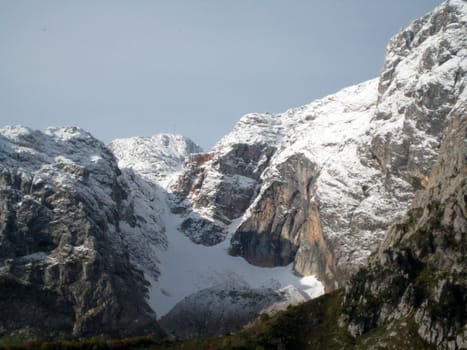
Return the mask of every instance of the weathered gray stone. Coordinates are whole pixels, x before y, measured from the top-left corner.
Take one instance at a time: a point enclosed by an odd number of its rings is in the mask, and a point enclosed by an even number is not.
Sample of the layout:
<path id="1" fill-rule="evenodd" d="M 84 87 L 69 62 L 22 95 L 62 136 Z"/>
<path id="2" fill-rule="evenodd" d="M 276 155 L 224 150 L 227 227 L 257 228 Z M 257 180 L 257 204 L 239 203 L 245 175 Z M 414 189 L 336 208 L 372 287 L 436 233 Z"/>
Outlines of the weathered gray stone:
<path id="1" fill-rule="evenodd" d="M 426 187 L 429 175 L 439 151 L 440 142 L 453 108 L 463 98 L 466 70 L 467 25 L 463 5 L 458 1 L 446 1 L 433 12 L 415 21 L 393 38 L 388 45 L 384 66 L 376 88 L 370 83 L 354 87 L 351 92 L 341 92 L 305 106 L 276 115 L 251 114 L 242 118 L 232 133 L 218 143 L 213 152 L 193 157 L 187 164 L 176 188 L 178 195 L 174 211 L 187 215 L 183 228 L 196 243 L 214 244 L 227 237 L 227 227 L 235 218 L 242 218 L 232 237 L 231 253 L 245 257 L 251 263 L 263 266 L 285 265 L 292 262 L 298 274 L 317 274 L 330 290 L 344 283 L 381 241 L 386 230 L 401 217 L 417 191 Z M 356 137 L 345 135 L 341 139 L 315 144 L 307 141 L 322 138 L 311 126 L 320 114 L 329 115 L 329 127 L 333 126 L 333 118 L 341 118 L 332 114 L 342 106 L 342 113 L 367 113 L 369 125 L 365 133 Z M 296 169 L 295 156 L 305 158 L 316 166 L 296 171 L 285 171 L 288 167 Z M 326 153 L 328 149 L 348 154 L 353 160 L 353 164 L 337 157 L 328 162 Z M 302 187 L 311 179 L 316 183 L 312 193 Z M 359 96 L 362 89 L 373 89 Z M 357 147 L 355 154 L 345 151 Z M 329 164 L 337 159 L 343 164 Z M 320 119 L 318 127 L 327 122 Z M 334 108 L 320 108 L 329 104 Z"/>
<path id="2" fill-rule="evenodd" d="M 467 151 L 465 141 L 467 134 L 467 101 L 460 101 L 449 116 L 449 125 L 446 131 L 437 161 L 425 190 L 418 193 L 408 213 L 402 221 L 391 228 L 377 253 L 370 258 L 368 266 L 359 270 L 351 279 L 346 287 L 341 324 L 346 326 L 351 334 L 359 335 L 388 322 L 413 315 L 420 337 L 437 348 L 444 349 L 461 349 L 465 347 L 467 324 L 467 262 L 465 253 L 467 249 L 467 214 L 465 193 L 467 193 Z"/>
<path id="3" fill-rule="evenodd" d="M 36 336 L 88 336 L 106 333 L 116 335 L 142 334 L 158 330 L 154 314 L 145 301 L 147 288 L 143 273 L 135 268 L 130 262 L 128 249 L 123 238 L 126 233 L 118 228 L 123 220 L 130 226 L 135 224 L 135 215 L 128 200 L 128 189 L 112 155 L 102 144 L 83 131 L 75 128 L 57 129 L 43 133 L 26 129 L 4 129 L 0 135 L 0 153 L 2 157 L 0 196 L 0 317 L 0 336 L 22 330 L 31 329 Z"/>
<path id="4" fill-rule="evenodd" d="M 269 163 L 271 157 L 275 149 L 265 144 L 251 145 L 239 143 L 234 145 L 225 152 L 214 152 L 191 155 L 185 165 L 184 172 L 173 189 L 174 197 L 173 212 L 182 213 L 187 216 L 180 228 L 192 241 L 199 244 L 210 245 L 216 244 L 224 240 L 226 235 L 226 226 L 243 214 L 250 205 L 260 181 L 260 176 Z M 204 215 L 199 215 L 198 210 L 210 209 L 211 214 L 209 219 Z"/>

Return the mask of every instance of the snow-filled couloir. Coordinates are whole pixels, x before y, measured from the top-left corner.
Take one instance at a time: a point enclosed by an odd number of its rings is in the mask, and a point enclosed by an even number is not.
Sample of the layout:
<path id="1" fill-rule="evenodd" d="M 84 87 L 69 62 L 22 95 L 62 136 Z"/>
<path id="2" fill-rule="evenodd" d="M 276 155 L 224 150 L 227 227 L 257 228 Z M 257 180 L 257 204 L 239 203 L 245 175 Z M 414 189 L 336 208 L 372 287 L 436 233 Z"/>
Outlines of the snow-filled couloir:
<path id="1" fill-rule="evenodd" d="M 110 145 L 124 174 L 132 185 L 132 195 L 135 199 L 135 208 L 143 216 L 156 214 L 166 240 L 163 244 L 150 244 L 146 237 L 140 237 L 140 245 L 142 259 L 139 264 L 146 272 L 146 278 L 151 284 L 149 302 L 160 318 L 165 315 L 176 305 L 186 298 L 192 298 L 207 305 L 215 300 L 219 300 L 218 290 L 249 291 L 258 295 L 270 295 L 269 302 L 263 302 L 261 309 L 256 306 L 249 311 L 247 322 L 257 316 L 259 312 L 284 308 L 289 304 L 296 303 L 320 295 L 325 291 L 322 285 L 315 277 L 301 277 L 294 274 L 291 265 L 267 269 L 251 265 L 240 257 L 234 257 L 228 254 L 228 240 L 209 247 L 193 243 L 179 228 L 185 218 L 173 210 L 170 183 L 180 175 L 181 160 L 198 156 L 197 148 L 185 147 L 193 142 L 171 135 L 157 135 L 150 138 L 118 140 L 114 141 Z M 161 274 L 155 274 L 148 272 L 146 257 L 151 257 L 151 252 Z M 164 145 L 161 151 L 159 139 L 171 140 L 171 147 Z M 161 164 L 169 164 L 167 160 L 178 159 L 178 165 L 175 161 L 161 171 Z M 252 300 L 238 301 L 243 309 Z M 232 233 L 238 222 L 233 222 L 231 226 Z M 140 185 L 134 178 L 140 178 Z M 182 149 L 182 153 L 175 151 Z M 211 302 L 205 298 L 212 298 Z M 169 329 L 171 323 L 167 321 Z"/>
<path id="2" fill-rule="evenodd" d="M 10 298 L 0 300 L 0 335 L 26 329 L 46 335 L 60 333 L 82 337 L 102 333 L 138 334 L 157 331 L 155 311 L 162 325 L 176 336 L 213 335 L 238 329 L 262 312 L 271 312 L 319 295 L 342 284 L 380 242 L 387 228 L 399 218 L 409 205 L 416 191 L 427 186 L 427 177 L 438 154 L 442 136 L 454 108 L 464 112 L 467 63 L 467 1 L 446 0 L 432 12 L 413 22 L 390 41 L 380 77 L 345 89 L 301 107 L 276 114 L 253 113 L 242 117 L 232 132 L 222 138 L 212 150 L 205 153 L 191 141 L 181 136 L 163 135 L 116 140 L 107 146 L 79 128 L 49 128 L 43 132 L 17 126 L 0 128 L 0 294 Z M 186 315 L 185 323 L 177 324 Z"/>

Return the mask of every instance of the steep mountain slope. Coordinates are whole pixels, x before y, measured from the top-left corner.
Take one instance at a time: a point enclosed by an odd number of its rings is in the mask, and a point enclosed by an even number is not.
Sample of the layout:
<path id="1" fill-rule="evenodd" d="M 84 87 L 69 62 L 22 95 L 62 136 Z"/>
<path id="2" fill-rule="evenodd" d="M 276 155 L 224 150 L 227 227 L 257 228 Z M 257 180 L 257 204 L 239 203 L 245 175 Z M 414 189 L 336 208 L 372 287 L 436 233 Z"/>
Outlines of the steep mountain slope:
<path id="1" fill-rule="evenodd" d="M 377 254 L 370 257 L 370 264 L 355 275 L 343 296 L 341 291 L 309 305 L 316 315 L 307 315 L 299 308 L 286 313 L 253 343 L 268 348 L 322 346 L 318 330 L 330 335 L 329 343 L 338 348 L 360 341 L 373 331 L 392 337 L 386 325 L 406 327 L 420 345 L 426 342 L 442 347 L 459 348 L 465 345 L 465 145 L 467 46 L 467 1 L 447 0 L 431 13 L 413 23 L 390 41 L 381 76 L 281 114 L 250 114 L 242 118 L 233 131 L 221 140 L 211 152 L 204 153 L 188 139 L 171 135 L 116 140 L 107 147 L 79 128 L 53 128 L 41 132 L 19 127 L 0 128 L 0 336 L 14 332 L 84 336 L 100 333 L 133 334 L 156 329 L 154 309 L 163 318 L 164 327 L 178 336 L 203 335 L 236 330 L 262 311 L 279 308 L 323 293 L 323 285 L 313 277 L 302 278 L 293 274 L 317 275 L 330 291 L 343 283 L 382 241 L 386 229 L 400 219 L 417 191 L 426 188 L 415 200 L 407 217 L 392 229 Z M 439 162 L 430 181 L 427 177 L 439 153 Z M 330 331 L 342 311 L 341 328 Z M 377 334 L 370 346 L 382 346 Z M 449 122 L 449 128 L 440 149 L 443 132 Z M 301 327 L 302 320 L 308 321 L 305 332 Z M 285 287 L 294 293 L 279 294 Z M 179 177 L 180 166 L 187 159 Z"/>
<path id="2" fill-rule="evenodd" d="M 143 270 L 151 280 L 157 280 L 159 276 L 160 262 L 158 258 L 160 250 L 167 249 L 168 243 L 166 232 L 166 224 L 162 217 L 165 205 L 166 189 L 174 174 L 179 172 L 183 163 L 189 154 L 203 151 L 191 140 L 180 135 L 160 134 L 149 137 L 136 137 L 114 140 L 108 146 L 118 161 L 118 165 L 130 189 L 129 195 L 132 199 L 134 210 L 139 219 L 148 228 L 144 230 L 140 230 L 137 234 L 128 236 L 128 240 L 133 263 Z"/>
<path id="3" fill-rule="evenodd" d="M 155 314 L 146 303 L 147 284 L 141 271 L 136 269 L 129 261 L 138 258 L 131 255 L 131 235 L 157 236 L 148 218 L 142 219 L 135 212 L 128 185 L 122 176 L 114 157 L 103 144 L 79 128 L 49 128 L 45 132 L 35 131 L 22 127 L 6 127 L 0 130 L 0 245 L 0 335 L 21 332 L 21 337 L 63 334 L 81 336 L 104 333 L 121 334 L 132 334 L 156 330 Z"/>
<path id="4" fill-rule="evenodd" d="M 136 212 L 144 218 L 150 215 L 157 217 L 157 224 L 155 228 L 162 238 L 155 243 L 141 234 L 132 247 L 137 247 L 138 257 L 135 263 L 145 271 L 145 277 L 151 283 L 149 304 L 162 318 L 161 323 L 167 332 L 178 337 L 194 336 L 221 335 L 225 331 L 236 331 L 258 316 L 260 312 L 272 312 L 323 294 L 322 284 L 312 277 L 301 278 L 294 275 L 290 267 L 280 267 L 273 269 L 265 269 L 248 264 L 245 260 L 227 255 L 228 241 L 212 246 L 196 245 L 178 230 L 184 219 L 169 209 L 166 204 L 171 202 L 170 183 L 177 178 L 183 159 L 194 159 L 199 156 L 199 148 L 193 146 L 193 142 L 180 136 L 168 135 L 157 135 L 150 138 L 135 138 L 113 141 L 109 146 L 117 158 L 122 172 L 129 184 Z M 152 273 L 151 267 L 156 267 L 156 273 Z"/>
<path id="5" fill-rule="evenodd" d="M 342 323 L 347 326 L 352 335 L 359 335 L 388 322 L 410 316 L 415 322 L 419 335 L 428 342 L 441 348 L 458 349 L 467 348 L 467 156 L 467 92 L 449 115 L 449 124 L 436 166 L 428 182 L 427 189 L 417 195 L 410 210 L 398 224 L 392 227 L 376 254 L 371 257 L 368 265 L 352 277 L 347 287 L 343 307 Z"/>
<path id="6" fill-rule="evenodd" d="M 423 188 L 438 151 L 447 116 L 459 99 L 465 88 L 465 73 L 467 69 L 467 48 L 466 3 L 461 0 L 446 1 L 431 13 L 414 22 L 389 42 L 381 78 L 349 88 L 300 108 L 293 109 L 281 114 L 251 114 L 243 117 L 232 132 L 221 140 L 211 152 L 191 157 L 173 190 L 176 194 L 172 210 L 185 216 L 181 228 L 193 242 L 206 245 L 216 244 L 228 238 L 228 226 L 233 222 L 240 221 L 231 239 L 231 254 L 238 255 L 259 266 L 276 266 L 294 263 L 295 271 L 304 275 L 317 274 L 330 291 L 346 279 L 360 265 L 381 240 L 386 229 L 400 217 L 411 201 L 416 190 Z"/>
<path id="7" fill-rule="evenodd" d="M 154 345 L 154 349 L 168 348 L 173 349 L 195 348 L 200 349 L 295 349 L 467 349 L 467 134 L 467 93 L 465 89 L 458 101 L 446 118 L 448 125 L 443 135 L 438 157 L 430 175 L 426 180 L 426 188 L 417 193 L 411 206 L 402 219 L 391 226 L 377 250 L 370 256 L 368 265 L 360 268 L 350 279 L 345 288 L 292 308 L 271 318 L 263 317 L 249 328 L 237 334 L 217 338 L 170 343 L 163 346 Z"/>
<path id="8" fill-rule="evenodd" d="M 362 349 L 467 349 L 467 171 L 467 95 L 465 91 L 447 118 L 448 126 L 443 138 L 438 157 L 424 190 L 417 193 L 412 205 L 402 219 L 390 228 L 378 249 L 370 256 L 368 265 L 360 268 L 349 280 L 346 287 L 286 311 L 269 320 L 258 322 L 251 328 L 239 334 L 217 340 L 206 341 L 198 346 L 199 350 L 217 347 L 222 349 Z"/>

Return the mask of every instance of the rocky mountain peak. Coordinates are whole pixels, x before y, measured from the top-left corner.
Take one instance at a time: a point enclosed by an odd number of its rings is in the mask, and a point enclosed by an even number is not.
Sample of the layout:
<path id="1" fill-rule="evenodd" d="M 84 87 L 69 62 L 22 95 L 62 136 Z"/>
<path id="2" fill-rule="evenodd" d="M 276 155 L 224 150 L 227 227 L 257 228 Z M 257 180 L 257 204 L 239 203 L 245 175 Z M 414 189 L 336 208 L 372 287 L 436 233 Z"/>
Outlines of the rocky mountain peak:
<path id="1" fill-rule="evenodd" d="M 416 20 L 392 39 L 389 43 L 379 86 L 378 105 L 373 124 L 374 136 L 372 143 L 372 152 L 382 167 L 393 173 L 398 172 L 410 182 L 416 185 L 429 174 L 439 146 L 440 136 L 447 125 L 446 116 L 458 99 L 465 87 L 466 57 L 466 49 L 467 42 L 465 31 L 467 18 L 465 1 L 457 0 L 444 2 L 432 12 L 421 18 Z M 391 148 L 398 157 L 389 157 Z"/>
<path id="2" fill-rule="evenodd" d="M 357 272 L 346 286 L 341 324 L 346 327 L 352 335 L 357 336 L 384 325 L 400 320 L 414 324 L 417 333 L 424 340 L 437 348 L 450 349 L 464 349 L 467 345 L 466 314 L 467 292 L 467 203 L 465 195 L 467 191 L 467 149 L 466 145 L 467 129 L 467 105 L 465 97 L 453 109 L 448 117 L 448 126 L 444 136 L 437 161 L 425 190 L 418 193 L 405 217 L 390 229 L 378 251 L 370 257 L 368 265 Z"/>
<path id="3" fill-rule="evenodd" d="M 465 347 L 465 312 L 455 310 L 465 308 L 465 235 L 466 231 L 465 160 L 467 41 L 467 1 L 447 0 L 428 15 L 416 20 L 390 40 L 381 76 L 283 113 L 249 113 L 209 152 L 204 152 L 187 138 L 166 134 L 117 140 L 106 146 L 84 130 L 75 127 L 50 128 L 42 132 L 18 126 L 0 129 L 0 306 L 0 335 L 26 331 L 30 336 L 55 336 L 57 331 L 79 337 L 106 333 L 122 335 L 157 330 L 154 310 L 163 310 L 169 330 L 191 308 L 197 311 L 186 320 L 191 325 L 173 330 L 183 336 L 197 334 L 196 328 L 203 322 L 210 327 L 198 328 L 210 334 L 214 325 L 228 332 L 241 326 L 236 322 L 238 307 L 243 311 L 242 321 L 254 318 L 259 311 L 284 307 L 291 299 L 300 301 L 323 293 L 322 283 L 307 275 L 316 275 L 329 291 L 343 285 L 356 270 L 345 293 L 341 323 L 353 335 L 362 334 L 393 320 L 405 319 L 416 325 L 419 336 L 433 345 L 455 349 Z M 226 301 L 228 312 L 217 306 Z M 295 286 L 280 294 L 281 287 Z"/>
<path id="4" fill-rule="evenodd" d="M 377 246 L 392 223 L 399 219 L 412 200 L 415 192 L 427 185 L 427 180 L 439 150 L 440 141 L 450 113 L 464 91 L 466 66 L 466 1 L 446 1 L 432 12 L 412 23 L 389 42 L 382 75 L 377 79 L 345 89 L 335 94 L 280 114 L 250 113 L 241 119 L 232 132 L 223 138 L 208 155 L 200 155 L 189 160 L 173 191 L 177 194 L 173 209 L 187 218 L 181 228 L 195 243 L 213 245 L 231 236 L 227 232 L 232 232 L 230 252 L 261 266 L 273 266 L 294 263 L 296 272 L 303 274 L 317 274 L 331 289 L 345 281 Z"/>
<path id="5" fill-rule="evenodd" d="M 43 132 L 21 127 L 5 127 L 0 130 L 0 287 L 0 308 L 2 312 L 0 323 L 0 334 L 22 332 L 22 338 L 51 336 L 60 332 L 77 336 L 86 336 L 103 333 L 131 334 L 156 330 L 155 315 L 145 301 L 147 289 L 143 274 L 131 262 L 135 258 L 128 246 L 128 237 L 147 228 L 136 214 L 129 194 L 130 190 L 119 169 L 116 160 L 104 144 L 79 128 L 50 128 Z"/>

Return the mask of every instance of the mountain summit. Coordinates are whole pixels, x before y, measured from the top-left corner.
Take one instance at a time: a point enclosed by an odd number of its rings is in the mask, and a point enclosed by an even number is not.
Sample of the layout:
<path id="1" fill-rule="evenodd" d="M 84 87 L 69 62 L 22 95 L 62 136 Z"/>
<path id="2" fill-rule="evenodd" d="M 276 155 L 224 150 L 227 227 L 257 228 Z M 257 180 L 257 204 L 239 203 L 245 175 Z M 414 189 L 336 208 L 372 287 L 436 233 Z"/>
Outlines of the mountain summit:
<path id="1" fill-rule="evenodd" d="M 93 336 L 102 334 L 122 336 L 160 332 L 160 326 L 176 337 L 215 335 L 238 330 L 261 313 L 270 315 L 290 305 L 302 302 L 345 285 L 346 289 L 320 299 L 312 307 L 334 301 L 334 309 L 319 309 L 314 326 L 331 314 L 354 342 L 394 321 L 407 324 L 420 342 L 451 349 L 465 348 L 465 160 L 467 41 L 467 1 L 447 0 L 427 15 L 415 21 L 389 41 L 381 76 L 280 114 L 248 113 L 210 152 L 204 152 L 186 137 L 167 134 L 118 140 L 105 145 L 80 128 L 50 128 L 42 132 L 18 126 L 0 128 L 0 336 L 26 339 Z"/>
<path id="2" fill-rule="evenodd" d="M 424 188 L 440 147 L 440 142 L 451 111 L 464 96 L 467 63 L 466 2 L 459 0 L 446 1 L 431 13 L 415 21 L 393 38 L 388 45 L 382 72 L 379 78 L 343 90 L 335 94 L 280 114 L 250 114 L 243 117 L 231 133 L 225 136 L 210 152 L 190 158 L 180 179 L 173 189 L 178 195 L 174 210 L 185 213 L 185 220 L 180 227 L 193 242 L 206 245 L 216 244 L 230 237 L 227 228 L 236 222 L 229 253 L 243 257 L 252 264 L 268 267 L 294 264 L 294 270 L 301 275 L 317 274 L 329 291 L 342 284 L 381 242 L 387 229 L 402 216 L 418 190 Z"/>
<path id="3" fill-rule="evenodd" d="M 14 334 L 23 339 L 57 335 L 61 333 L 84 336 L 106 333 L 130 334 L 156 331 L 155 314 L 144 300 L 148 289 L 143 275 L 131 262 L 127 236 L 137 232 L 152 235 L 151 227 L 135 212 L 128 184 L 124 179 L 113 155 L 104 144 L 79 128 L 50 128 L 43 132 L 21 127 L 6 127 L 0 130 L 0 289 L 0 334 Z"/>

